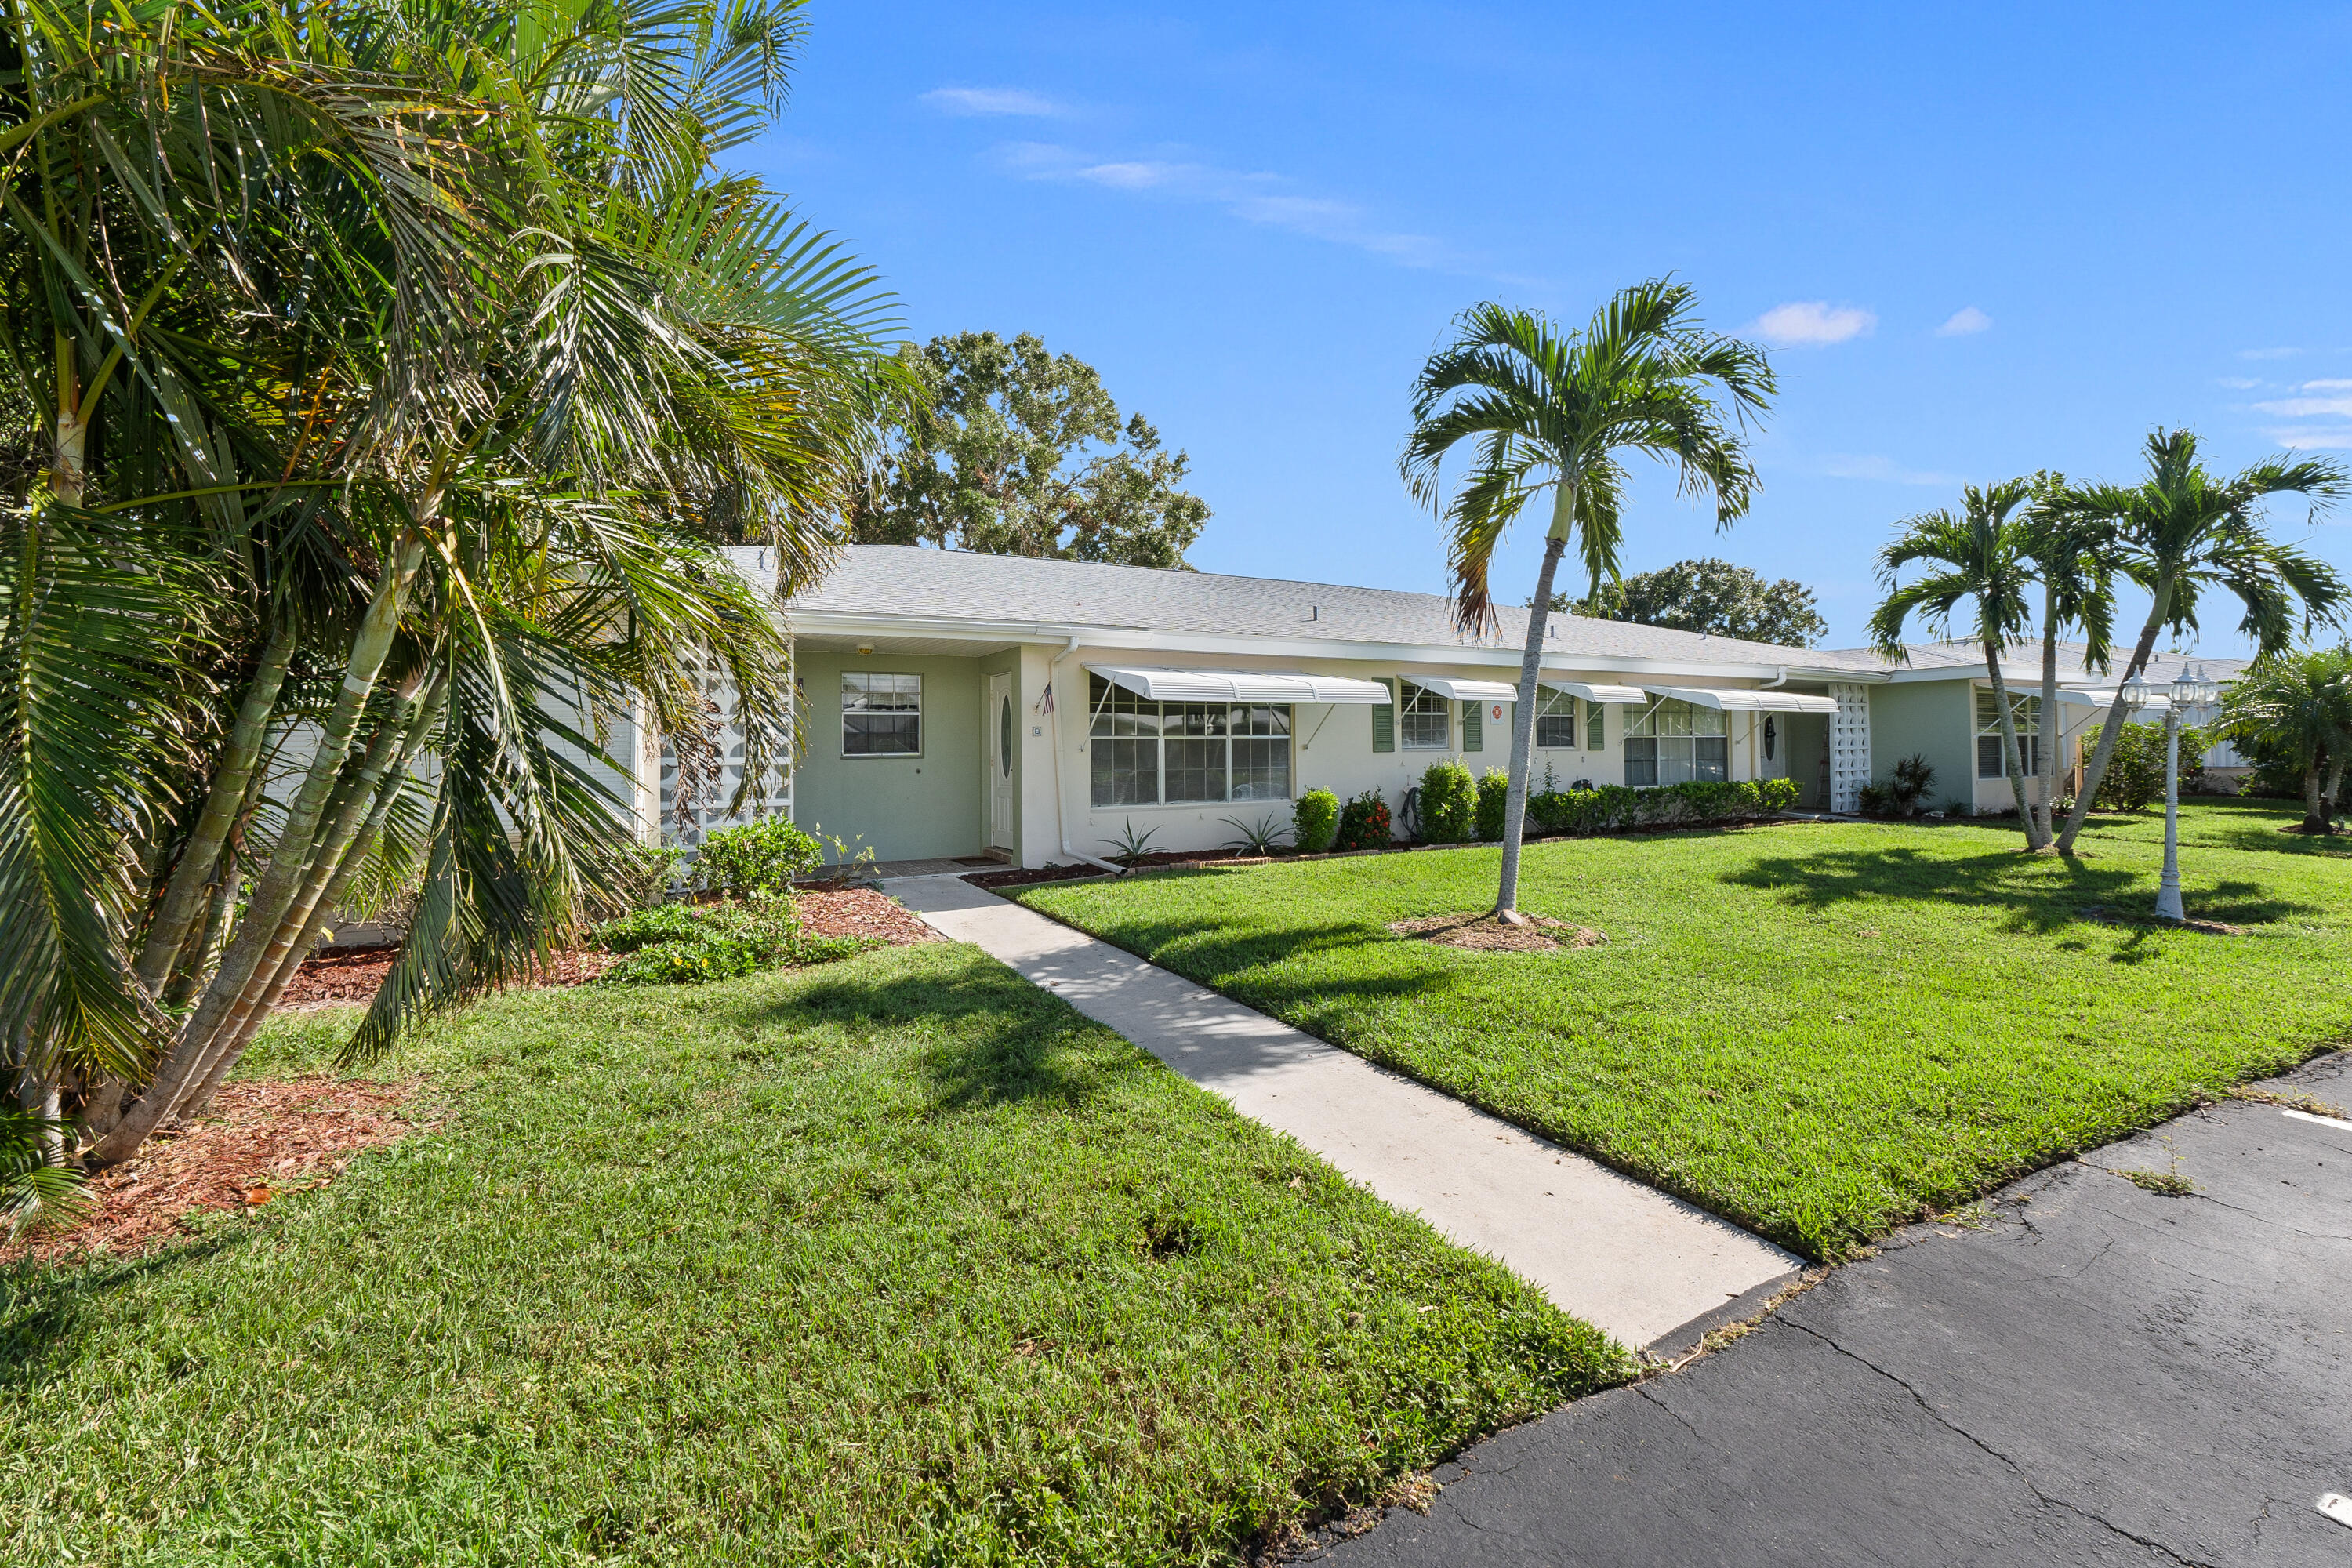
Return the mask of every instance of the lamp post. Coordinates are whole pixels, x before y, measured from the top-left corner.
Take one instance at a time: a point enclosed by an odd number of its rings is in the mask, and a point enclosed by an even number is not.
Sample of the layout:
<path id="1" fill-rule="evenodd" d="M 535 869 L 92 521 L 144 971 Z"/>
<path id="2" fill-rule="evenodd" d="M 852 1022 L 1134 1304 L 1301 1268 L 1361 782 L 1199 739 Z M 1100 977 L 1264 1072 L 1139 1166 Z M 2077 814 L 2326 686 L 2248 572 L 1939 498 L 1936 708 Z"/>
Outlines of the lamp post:
<path id="1" fill-rule="evenodd" d="M 2185 667 L 2169 687 L 2166 716 L 2167 756 L 2165 849 L 2162 877 L 2154 911 L 2158 919 L 2179 921 L 2186 919 L 2180 889 L 2178 857 L 2179 752 L 2185 710 L 2195 709 L 2201 712 L 2218 694 L 2218 684 L 2207 679 L 2200 666 Z M 2151 689 L 2144 679 L 2136 677 L 2126 687 L 2137 689 L 2142 701 Z"/>

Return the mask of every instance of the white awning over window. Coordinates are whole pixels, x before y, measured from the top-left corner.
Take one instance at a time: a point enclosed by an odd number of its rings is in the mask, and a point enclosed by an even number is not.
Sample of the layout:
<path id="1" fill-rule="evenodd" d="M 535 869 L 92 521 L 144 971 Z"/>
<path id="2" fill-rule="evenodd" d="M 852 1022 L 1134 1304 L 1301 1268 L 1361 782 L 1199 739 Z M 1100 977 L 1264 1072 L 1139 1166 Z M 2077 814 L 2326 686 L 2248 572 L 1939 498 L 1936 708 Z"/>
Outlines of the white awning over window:
<path id="1" fill-rule="evenodd" d="M 1392 700 L 1389 688 L 1381 682 L 1351 678 L 1276 671 L 1090 666 L 1087 669 L 1148 700 L 1186 702 L 1385 704 Z"/>
<path id="2" fill-rule="evenodd" d="M 1576 681 L 1545 675 L 1538 679 L 1542 687 L 1595 703 L 1648 704 L 1649 695 L 1640 688 Z"/>
<path id="3" fill-rule="evenodd" d="M 1801 694 L 1780 689 L 1687 688 L 1650 685 L 1643 689 L 1654 696 L 1682 700 L 1694 705 L 1729 711 L 1780 712 L 1833 714 L 1839 710 L 1836 701 L 1829 697 Z"/>
<path id="4" fill-rule="evenodd" d="M 2116 694 L 2116 689 L 2072 689 L 2061 688 L 2056 694 L 2062 703 L 2105 710 L 2111 708 Z M 2166 712 L 2170 707 L 2168 696 L 2152 691 L 2146 702 L 2130 705 L 2126 712 Z M 2038 689 L 2021 690 L 2012 685 L 2012 696 L 2038 696 Z"/>
<path id="5" fill-rule="evenodd" d="M 1439 677 L 1406 676 L 1412 683 L 1454 700 L 1467 701 L 1515 701 L 1518 692 L 1514 685 L 1496 681 Z"/>

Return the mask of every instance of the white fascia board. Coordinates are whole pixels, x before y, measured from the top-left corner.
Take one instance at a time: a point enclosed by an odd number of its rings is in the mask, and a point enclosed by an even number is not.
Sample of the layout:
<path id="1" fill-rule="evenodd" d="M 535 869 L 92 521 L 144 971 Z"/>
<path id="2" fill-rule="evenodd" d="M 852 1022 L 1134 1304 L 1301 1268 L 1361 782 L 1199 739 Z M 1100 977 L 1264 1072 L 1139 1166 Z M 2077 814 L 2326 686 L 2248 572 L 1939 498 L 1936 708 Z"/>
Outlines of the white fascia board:
<path id="1" fill-rule="evenodd" d="M 1075 637 L 1081 647 L 1145 651 L 1164 655 L 1359 660 L 1401 665 L 1473 666 L 1504 669 L 1515 679 L 1523 657 L 1520 648 L 1276 637 L 1244 634 L 1172 632 L 1133 626 L 993 621 L 976 618 L 858 614 L 788 608 L 784 616 L 792 631 L 804 635 L 906 637 L 1066 644 Z M 1570 654 L 1548 648 L 1544 663 L 1561 672 L 1685 675 L 1707 678 L 1877 683 L 1887 679 L 1885 673 L 1783 663 L 1738 663 Z"/>

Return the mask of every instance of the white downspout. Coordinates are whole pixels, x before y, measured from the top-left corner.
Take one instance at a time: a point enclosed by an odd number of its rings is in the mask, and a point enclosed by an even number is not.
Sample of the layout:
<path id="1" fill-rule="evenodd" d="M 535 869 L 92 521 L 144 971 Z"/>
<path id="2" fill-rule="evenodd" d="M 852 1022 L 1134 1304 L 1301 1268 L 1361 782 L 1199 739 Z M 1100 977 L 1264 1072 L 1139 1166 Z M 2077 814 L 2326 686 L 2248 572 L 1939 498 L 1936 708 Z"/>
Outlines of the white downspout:
<path id="1" fill-rule="evenodd" d="M 1048 715 L 1048 737 L 1052 751 L 1056 826 L 1061 852 L 1066 856 L 1118 875 L 1125 875 L 1127 868 L 1074 849 L 1067 837 L 1060 758 L 1062 744 L 1059 733 L 1059 711 L 1061 704 L 1057 698 L 1055 713 Z M 1059 665 L 1079 648 L 1080 637 L 1069 636 L 1066 648 L 1048 662 L 1049 685 L 1057 681 Z"/>

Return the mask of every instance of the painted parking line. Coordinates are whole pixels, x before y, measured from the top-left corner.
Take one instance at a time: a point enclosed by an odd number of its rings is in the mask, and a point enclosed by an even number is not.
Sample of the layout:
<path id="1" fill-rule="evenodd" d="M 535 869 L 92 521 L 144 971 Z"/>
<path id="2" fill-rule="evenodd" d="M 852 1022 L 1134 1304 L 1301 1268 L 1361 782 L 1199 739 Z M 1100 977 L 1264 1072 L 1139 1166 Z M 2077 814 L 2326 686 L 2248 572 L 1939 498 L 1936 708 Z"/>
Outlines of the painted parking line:
<path id="1" fill-rule="evenodd" d="M 2352 1121 L 2325 1116 L 2288 1108 L 2282 1112 L 2287 1118 L 2311 1122 L 2340 1131 L 2352 1131 Z"/>

